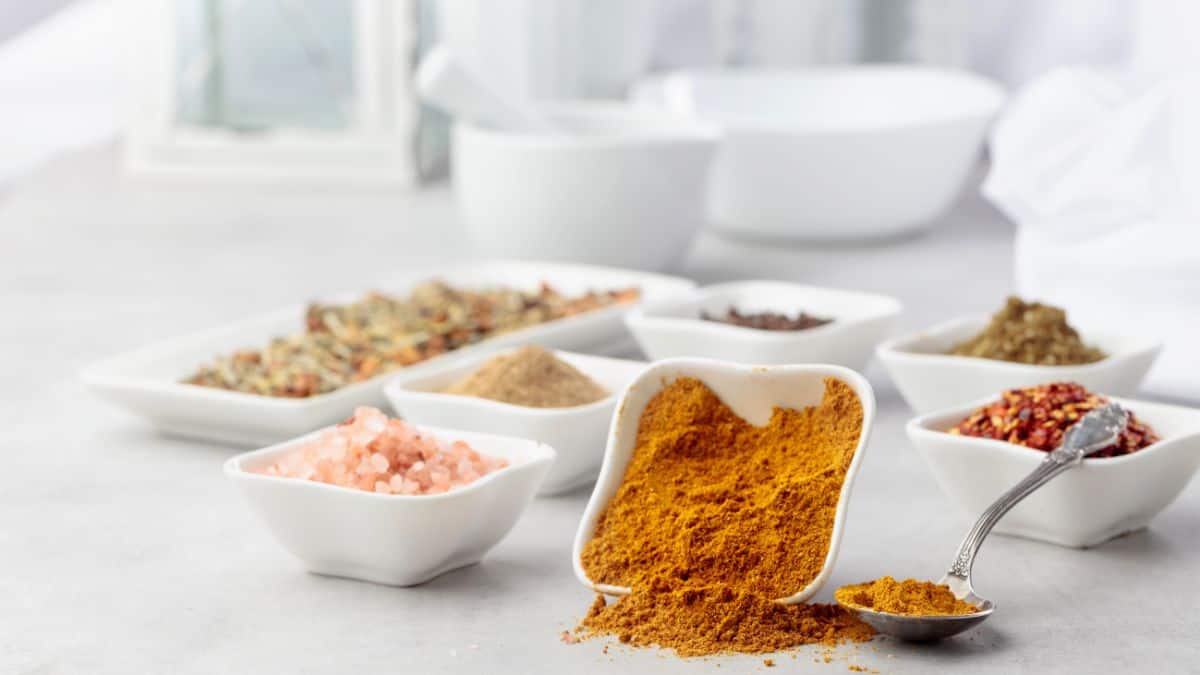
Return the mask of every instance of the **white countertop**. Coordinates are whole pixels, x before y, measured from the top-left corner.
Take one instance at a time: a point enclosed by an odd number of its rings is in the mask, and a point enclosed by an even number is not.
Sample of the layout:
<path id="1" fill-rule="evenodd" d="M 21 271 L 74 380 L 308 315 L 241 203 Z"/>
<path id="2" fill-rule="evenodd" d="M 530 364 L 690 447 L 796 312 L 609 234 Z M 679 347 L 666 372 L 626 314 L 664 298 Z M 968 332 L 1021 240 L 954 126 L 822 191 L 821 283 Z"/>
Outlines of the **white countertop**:
<path id="1" fill-rule="evenodd" d="M 588 492 L 536 501 L 510 535 L 478 566 L 451 573 L 419 588 L 399 589 L 309 575 L 268 537 L 219 470 L 230 448 L 161 437 L 139 420 L 89 397 L 76 379 L 80 367 L 106 355 L 335 291 L 368 287 L 411 264 L 454 259 L 464 254 L 445 189 L 406 195 L 139 185 L 117 177 L 110 148 L 64 158 L 0 193 L 0 445 L 7 464 L 0 473 L 0 673 L 337 673 L 359 668 L 411 673 L 490 672 L 764 672 L 761 656 L 684 661 L 654 650 L 602 649 L 600 641 L 563 645 L 557 637 L 585 612 L 593 597 L 571 575 L 569 545 Z M 1200 667 L 1196 577 L 1200 555 L 1200 486 L 1195 483 L 1148 528 L 1092 550 L 1073 550 L 996 535 L 985 545 L 976 568 L 976 588 L 999 607 L 979 631 L 935 646 L 911 646 L 885 640 L 840 648 L 833 664 L 814 663 L 818 649 L 773 656 L 782 671 L 845 672 L 851 662 L 886 672 L 1183 672 Z M 763 277 L 886 292 L 905 302 L 904 329 L 916 328 L 958 313 L 990 311 L 1009 289 L 1012 227 L 971 196 L 930 234 L 883 247 L 761 248 L 703 237 L 680 271 L 702 282 Z M 882 575 L 936 577 L 942 572 L 970 521 L 948 503 L 901 432 L 910 413 L 880 370 L 872 367 L 881 412 L 853 497 L 840 559 L 821 601 L 838 585 Z"/>

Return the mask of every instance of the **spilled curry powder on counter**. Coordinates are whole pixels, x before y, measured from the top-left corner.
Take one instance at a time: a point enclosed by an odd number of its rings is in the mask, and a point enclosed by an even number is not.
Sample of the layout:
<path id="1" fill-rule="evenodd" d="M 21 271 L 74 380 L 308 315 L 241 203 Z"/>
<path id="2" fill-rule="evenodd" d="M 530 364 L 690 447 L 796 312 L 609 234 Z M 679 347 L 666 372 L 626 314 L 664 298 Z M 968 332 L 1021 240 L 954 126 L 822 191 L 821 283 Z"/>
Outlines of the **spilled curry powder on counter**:
<path id="1" fill-rule="evenodd" d="M 630 587 L 632 593 L 608 605 L 600 595 L 578 629 L 582 635 L 611 634 L 635 646 L 659 645 L 686 657 L 726 652 L 763 653 L 806 644 L 869 640 L 874 631 L 851 613 L 833 604 L 782 605 L 774 601 L 802 590 L 819 575 L 828 553 L 841 488 L 862 433 L 863 407 L 855 392 L 842 381 L 828 377 L 820 404 L 800 410 L 776 408 L 768 424 L 758 428 L 741 419 L 698 379 L 681 378 L 668 385 L 647 404 L 640 421 L 633 454 L 619 490 L 599 517 L 595 534 L 582 551 L 582 564 L 593 582 Z"/>

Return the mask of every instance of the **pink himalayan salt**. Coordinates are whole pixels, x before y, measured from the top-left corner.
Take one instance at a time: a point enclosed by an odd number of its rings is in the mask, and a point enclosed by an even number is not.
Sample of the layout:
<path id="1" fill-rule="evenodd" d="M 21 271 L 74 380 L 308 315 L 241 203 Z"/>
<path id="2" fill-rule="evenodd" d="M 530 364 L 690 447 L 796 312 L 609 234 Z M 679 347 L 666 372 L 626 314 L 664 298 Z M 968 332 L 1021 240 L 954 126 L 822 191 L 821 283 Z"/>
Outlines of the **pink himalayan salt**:
<path id="1" fill-rule="evenodd" d="M 385 413 L 372 407 L 358 407 L 351 418 L 322 433 L 314 440 L 302 445 L 259 473 L 266 475 L 304 479 L 387 494 L 424 495 L 443 493 L 468 484 L 508 465 L 508 460 L 481 455 L 464 442 L 443 443 L 398 419 L 389 419 Z"/>

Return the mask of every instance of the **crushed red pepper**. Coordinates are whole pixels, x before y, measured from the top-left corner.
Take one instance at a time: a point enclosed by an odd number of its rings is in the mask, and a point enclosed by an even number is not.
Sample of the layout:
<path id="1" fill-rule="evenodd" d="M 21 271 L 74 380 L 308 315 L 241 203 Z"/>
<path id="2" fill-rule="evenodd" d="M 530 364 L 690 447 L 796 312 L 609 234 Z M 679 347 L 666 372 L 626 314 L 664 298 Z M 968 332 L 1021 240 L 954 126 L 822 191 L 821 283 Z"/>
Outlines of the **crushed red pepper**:
<path id="1" fill-rule="evenodd" d="M 1089 391 L 1081 385 L 1073 382 L 1058 382 L 1032 387 L 1005 391 L 1000 399 L 975 411 L 948 432 L 952 434 L 1001 440 L 1048 453 L 1060 446 L 1066 431 L 1088 412 L 1107 403 L 1107 398 Z M 1128 424 L 1114 444 L 1090 456 L 1093 457 L 1114 457 L 1133 453 L 1159 441 L 1158 435 L 1130 411 Z"/>

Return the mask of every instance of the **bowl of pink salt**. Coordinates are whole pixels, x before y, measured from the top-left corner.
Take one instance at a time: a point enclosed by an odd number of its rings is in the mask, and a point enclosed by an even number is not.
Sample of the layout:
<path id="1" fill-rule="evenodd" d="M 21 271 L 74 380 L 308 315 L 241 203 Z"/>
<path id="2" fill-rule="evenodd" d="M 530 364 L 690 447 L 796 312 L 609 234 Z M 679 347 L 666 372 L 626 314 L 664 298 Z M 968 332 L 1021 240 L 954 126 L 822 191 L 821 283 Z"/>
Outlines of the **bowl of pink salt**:
<path id="1" fill-rule="evenodd" d="M 419 585 L 445 572 L 476 563 L 512 529 L 543 481 L 556 453 L 546 444 L 518 438 L 411 425 L 373 408 L 359 407 L 351 418 L 303 437 L 231 458 L 223 467 L 283 547 L 297 557 L 310 572 L 398 586 Z"/>

